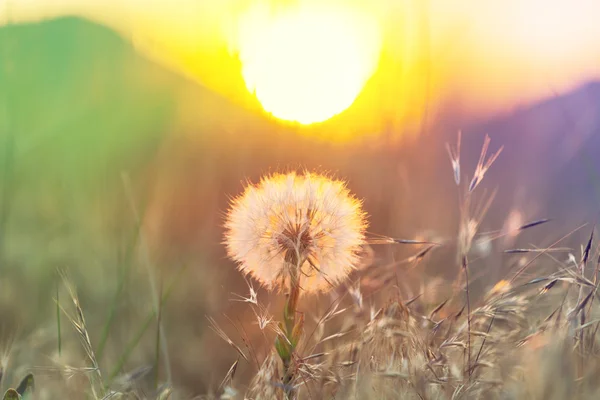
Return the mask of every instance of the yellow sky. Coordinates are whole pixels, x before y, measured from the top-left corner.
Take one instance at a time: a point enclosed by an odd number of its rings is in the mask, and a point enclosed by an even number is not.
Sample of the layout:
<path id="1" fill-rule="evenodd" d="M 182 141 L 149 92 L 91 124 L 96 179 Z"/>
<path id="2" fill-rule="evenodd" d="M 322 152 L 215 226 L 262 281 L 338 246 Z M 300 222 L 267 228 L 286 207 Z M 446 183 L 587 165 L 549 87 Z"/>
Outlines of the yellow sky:
<path id="1" fill-rule="evenodd" d="M 462 110 L 480 115 L 501 112 L 571 88 L 587 80 L 600 78 L 600 2 L 596 0 L 507 0 L 500 1 L 462 0 L 363 0 L 318 0 L 327 3 L 349 5 L 376 18 L 383 33 L 383 50 L 379 68 L 353 106 L 335 121 L 363 130 L 378 129 L 383 121 L 418 120 L 426 101 L 432 113 L 441 101 L 459 102 Z M 247 0 L 177 0 L 0 0 L 4 22 L 7 9 L 13 21 L 27 21 L 63 15 L 81 15 L 111 27 L 133 42 L 141 51 L 169 67 L 188 76 L 210 88 L 247 107 L 255 107 L 253 98 L 244 92 L 239 63 L 235 57 L 236 48 L 235 31 L 237 18 L 257 1 Z M 291 4 L 316 2 L 316 0 L 272 0 L 266 2 L 275 12 Z"/>

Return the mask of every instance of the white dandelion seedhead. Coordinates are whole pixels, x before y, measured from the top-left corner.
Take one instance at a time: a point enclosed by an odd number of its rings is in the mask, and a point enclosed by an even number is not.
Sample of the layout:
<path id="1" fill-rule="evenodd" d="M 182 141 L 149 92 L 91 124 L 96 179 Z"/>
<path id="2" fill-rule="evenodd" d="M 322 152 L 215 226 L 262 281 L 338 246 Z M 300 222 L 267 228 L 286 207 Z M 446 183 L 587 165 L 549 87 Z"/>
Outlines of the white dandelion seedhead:
<path id="1" fill-rule="evenodd" d="M 366 216 L 361 207 L 361 202 L 351 195 L 344 182 L 321 175 L 307 172 L 299 174 L 293 172 L 288 174 L 275 174 L 265 177 L 256 185 L 248 185 L 243 194 L 233 200 L 226 219 L 225 243 L 229 257 L 238 263 L 239 269 L 243 272 L 249 274 L 270 290 L 277 287 L 282 289 L 289 285 L 290 268 L 298 268 L 290 263 L 290 259 L 298 260 L 300 284 L 304 292 L 324 291 L 346 278 L 359 261 L 359 252 L 365 241 Z"/>

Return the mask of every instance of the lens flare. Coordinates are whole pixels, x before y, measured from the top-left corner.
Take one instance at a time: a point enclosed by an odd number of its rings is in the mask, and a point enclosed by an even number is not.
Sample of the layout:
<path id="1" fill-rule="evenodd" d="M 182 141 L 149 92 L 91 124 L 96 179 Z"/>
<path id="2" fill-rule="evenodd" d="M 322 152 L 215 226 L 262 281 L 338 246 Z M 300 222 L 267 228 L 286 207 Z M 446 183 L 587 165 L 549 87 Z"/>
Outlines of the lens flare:
<path id="1" fill-rule="evenodd" d="M 377 24 L 364 13 L 341 8 L 313 8 L 289 9 L 276 13 L 254 9 L 241 17 L 238 42 L 243 77 L 249 91 L 254 94 L 265 110 L 279 119 L 307 124 L 322 122 L 343 111 L 352 104 L 376 69 L 381 47 L 381 37 Z"/>

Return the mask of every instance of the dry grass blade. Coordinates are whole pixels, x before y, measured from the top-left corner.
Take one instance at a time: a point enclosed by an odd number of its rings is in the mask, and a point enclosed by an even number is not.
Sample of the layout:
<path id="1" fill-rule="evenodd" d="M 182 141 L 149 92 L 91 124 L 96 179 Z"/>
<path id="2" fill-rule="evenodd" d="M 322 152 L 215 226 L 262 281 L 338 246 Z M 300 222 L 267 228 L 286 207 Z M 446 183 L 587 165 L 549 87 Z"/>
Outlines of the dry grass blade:
<path id="1" fill-rule="evenodd" d="M 586 245 L 582 255 L 581 266 L 581 270 L 583 271 L 587 262 L 589 258 L 591 248 L 593 240 L 594 232 L 593 228 L 592 230 L 589 239 Z"/>
<path id="2" fill-rule="evenodd" d="M 258 300 L 257 298 L 258 294 L 256 290 L 255 290 L 253 286 L 245 276 L 244 278 L 249 289 L 249 297 L 244 297 L 238 294 L 234 293 L 231 293 L 236 296 L 238 297 L 230 300 L 230 301 L 234 301 L 252 303 L 250 304 L 258 305 Z"/>
<path id="3" fill-rule="evenodd" d="M 93 390 L 95 396 L 97 389 L 100 393 L 104 393 L 104 386 L 101 372 L 90 338 L 82 309 L 76 292 L 73 286 L 69 281 L 65 273 L 61 272 L 62 279 L 72 301 L 75 309 L 75 317 L 72 316 L 61 307 L 62 311 L 67 317 L 79 335 L 82 346 L 91 364 L 91 369 L 96 373 L 97 381 L 90 377 L 92 392 Z"/>
<path id="4" fill-rule="evenodd" d="M 569 252 L 573 249 L 564 247 L 562 248 L 522 248 L 510 249 L 504 250 L 504 253 L 509 254 L 535 253 L 539 253 L 542 252 L 546 253 L 557 252 Z"/>
<path id="5" fill-rule="evenodd" d="M 523 284 L 523 286 L 532 285 L 550 280 L 550 278 L 546 277 L 539 277 L 541 278 L 536 278 L 529 281 Z"/>
<path id="6" fill-rule="evenodd" d="M 154 367 L 151 365 L 145 365 L 134 370 L 130 372 L 117 377 L 114 379 L 113 384 L 114 388 L 119 390 L 123 392 L 127 392 L 132 390 L 152 371 Z"/>
<path id="7" fill-rule="evenodd" d="M 568 233 L 564 235 L 549 246 L 546 250 L 539 253 L 519 269 L 515 274 L 510 280 L 510 283 L 513 283 L 525 270 L 531 266 L 531 264 L 543 255 L 547 253 L 547 250 L 555 247 L 556 245 L 572 235 L 587 225 L 586 223 L 579 226 Z"/>
<path id="8" fill-rule="evenodd" d="M 543 294 L 547 293 L 551 288 L 555 286 L 555 284 L 560 280 L 558 279 L 554 279 L 543 287 L 540 292 L 540 295 Z"/>
<path id="9" fill-rule="evenodd" d="M 582 330 L 596 324 L 600 323 L 600 319 L 594 319 L 596 320 L 589 321 L 584 324 L 579 326 L 575 328 L 575 332 L 576 331 Z"/>
<path id="10" fill-rule="evenodd" d="M 458 136 L 456 148 L 451 148 L 450 144 L 446 143 L 446 149 L 450 159 L 454 177 L 454 180 L 457 186 L 460 185 L 460 179 L 461 181 L 460 173 L 461 175 L 460 164 L 461 136 L 461 131 L 459 131 Z"/>
<path id="11" fill-rule="evenodd" d="M 388 378 L 393 378 L 408 379 L 411 377 L 407 374 L 395 371 L 385 371 L 383 372 L 377 373 L 378 376 Z"/>
<path id="12" fill-rule="evenodd" d="M 320 340 L 319 343 L 320 344 L 330 340 L 341 338 L 349 334 L 350 332 L 351 331 L 347 331 L 345 332 L 341 332 L 330 335 Z"/>
<path id="13" fill-rule="evenodd" d="M 343 361 L 338 363 L 339 366 L 342 367 L 349 367 L 354 365 L 358 362 L 355 360 L 349 360 L 347 361 Z"/>
<path id="14" fill-rule="evenodd" d="M 420 251 L 416 254 L 408 258 L 407 261 L 413 263 L 418 263 L 423 260 L 423 259 L 430 251 L 434 249 L 438 245 L 429 245 Z"/>
<path id="15" fill-rule="evenodd" d="M 219 390 L 220 390 L 227 385 L 230 385 L 235 375 L 239 362 L 239 357 L 231 366 L 226 374 L 226 375 L 219 386 Z"/>
<path id="16" fill-rule="evenodd" d="M 440 348 L 451 347 L 459 347 L 462 349 L 466 350 L 467 348 L 467 347 L 466 343 L 457 341 L 453 341 L 449 342 L 445 342 L 440 345 Z"/>
<path id="17" fill-rule="evenodd" d="M 473 177 L 469 186 L 469 192 L 473 192 L 473 191 L 479 184 L 483 179 L 485 174 L 501 153 L 503 149 L 502 145 L 497 152 L 492 154 L 486 162 L 485 159 L 490 141 L 491 141 L 490 137 L 486 135 L 478 163 Z"/>
<path id="18" fill-rule="evenodd" d="M 574 316 L 580 313 L 590 300 L 594 294 L 594 291 L 590 291 L 590 292 L 577 306 L 572 312 L 573 317 Z"/>
<path id="19" fill-rule="evenodd" d="M 570 276 L 563 278 L 559 278 L 562 280 L 568 282 L 575 283 L 583 287 L 593 288 L 597 286 L 594 283 L 588 279 L 578 271 L 569 270 L 565 270 L 566 274 Z"/>
<path id="20" fill-rule="evenodd" d="M 215 320 L 211 317 L 207 316 L 206 318 L 207 318 L 210 324 L 211 329 L 222 339 L 226 342 L 240 354 L 244 360 L 249 361 L 248 357 L 246 356 L 239 346 L 236 345 L 218 325 Z"/>
<path id="21" fill-rule="evenodd" d="M 417 245 L 431 245 L 438 246 L 442 244 L 439 243 L 428 241 L 412 239 L 404 239 L 394 238 L 386 236 L 381 235 L 377 235 L 377 237 L 370 237 L 366 238 L 366 243 L 370 245 L 398 244 Z"/>
<path id="22" fill-rule="evenodd" d="M 318 353 L 302 358 L 303 363 L 304 362 L 317 358 L 323 357 L 329 355 L 329 353 L 321 352 L 323 353 Z"/>
<path id="23" fill-rule="evenodd" d="M 423 293 L 421 293 L 408 300 L 404 303 L 405 306 L 409 306 L 410 305 L 416 301 L 420 298 L 422 297 Z M 381 309 L 378 311 L 381 312 Z"/>
<path id="24" fill-rule="evenodd" d="M 438 313 L 447 303 L 450 300 L 448 299 L 447 299 L 433 309 L 429 315 L 429 319 L 432 319 L 434 315 Z"/>
<path id="25" fill-rule="evenodd" d="M 538 226 L 546 223 L 551 221 L 551 219 L 541 219 L 539 220 L 533 221 L 520 226 L 517 230 L 521 231 Z"/>

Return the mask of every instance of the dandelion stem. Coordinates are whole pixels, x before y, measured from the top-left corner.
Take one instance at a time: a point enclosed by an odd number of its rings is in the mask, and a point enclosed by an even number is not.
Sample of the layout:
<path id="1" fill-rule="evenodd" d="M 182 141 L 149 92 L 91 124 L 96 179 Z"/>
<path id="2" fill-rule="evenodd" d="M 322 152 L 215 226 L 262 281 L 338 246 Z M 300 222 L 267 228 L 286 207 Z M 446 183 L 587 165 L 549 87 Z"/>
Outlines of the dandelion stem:
<path id="1" fill-rule="evenodd" d="M 284 317 L 283 331 L 285 338 L 276 342 L 276 347 L 284 365 L 284 369 L 283 384 L 286 398 L 290 400 L 295 398 L 295 394 L 293 386 L 294 375 L 293 356 L 302 333 L 303 323 L 303 317 L 296 321 L 296 311 L 301 288 L 300 285 L 300 272 L 301 263 L 298 256 L 295 252 L 290 251 L 286 256 L 286 260 L 291 267 L 289 271 L 290 287 L 290 291 L 284 307 L 283 319 Z"/>
<path id="2" fill-rule="evenodd" d="M 300 291 L 299 282 L 299 278 L 296 276 L 291 277 L 298 274 L 291 274 L 290 284 L 291 288 L 284 310 L 284 318 L 286 329 L 286 334 L 289 336 L 292 332 L 295 325 L 295 317 L 298 299 Z"/>

